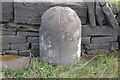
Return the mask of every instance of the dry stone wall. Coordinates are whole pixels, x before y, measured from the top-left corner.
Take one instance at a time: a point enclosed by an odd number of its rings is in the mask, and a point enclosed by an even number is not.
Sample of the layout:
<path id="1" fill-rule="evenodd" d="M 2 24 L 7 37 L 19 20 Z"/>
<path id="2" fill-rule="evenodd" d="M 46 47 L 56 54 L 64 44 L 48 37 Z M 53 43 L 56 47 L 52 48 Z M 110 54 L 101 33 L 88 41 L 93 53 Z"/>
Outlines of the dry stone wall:
<path id="1" fill-rule="evenodd" d="M 24 56 L 29 56 L 30 52 L 31 53 L 35 56 L 38 56 L 39 54 L 38 55 L 39 51 L 39 43 L 38 45 L 39 39 L 38 28 L 36 26 L 20 25 L 13 23 L 5 23 L 0 26 L 3 28 L 2 32 L 1 37 L 0 37 L 2 41 L 1 46 L 2 46 L 1 48 L 5 54 L 19 55 Z"/>
<path id="2" fill-rule="evenodd" d="M 4 3 L 0 3 L 0 7 L 2 7 L 2 10 L 0 10 L 0 15 L 2 15 L 2 20 L 0 22 L 0 40 L 2 40 L 1 44 L 0 42 L 1 47 L 1 51 L 0 54 L 6 54 L 19 55 L 28 56 L 31 52 L 34 56 L 38 56 L 39 54 L 39 32 L 38 30 L 40 26 L 41 21 L 41 17 L 44 12 L 51 7 L 56 6 L 66 6 L 71 8 L 76 11 L 76 12 L 80 19 L 82 23 L 82 53 L 95 53 L 99 51 L 108 52 L 112 50 L 117 50 L 119 49 L 120 35 L 120 28 L 117 22 L 120 23 L 120 12 L 118 11 L 116 11 L 117 9 L 111 6 L 109 6 L 105 3 L 95 2 L 97 3 L 55 3 L 51 2 L 43 3 L 44 2 L 36 3 L 19 3 L 8 2 Z M 113 14 L 118 14 L 117 17 L 117 19 L 114 18 Z"/>

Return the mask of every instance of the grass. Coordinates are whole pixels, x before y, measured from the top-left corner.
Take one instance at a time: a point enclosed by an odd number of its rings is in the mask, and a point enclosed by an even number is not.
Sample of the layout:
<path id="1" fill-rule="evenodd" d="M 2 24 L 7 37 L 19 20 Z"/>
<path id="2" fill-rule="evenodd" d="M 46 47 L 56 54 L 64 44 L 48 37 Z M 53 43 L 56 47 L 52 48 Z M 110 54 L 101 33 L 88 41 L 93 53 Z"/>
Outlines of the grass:
<path id="1" fill-rule="evenodd" d="M 59 65 L 57 66 L 56 67 L 49 64 L 45 62 L 39 61 L 39 59 L 37 58 L 32 59 L 29 65 L 29 66 L 24 69 L 20 70 L 13 70 L 7 69 L 2 71 L 3 74 L 5 78 L 117 78 L 118 76 L 118 55 L 114 53 L 114 55 L 102 56 L 104 55 L 100 54 L 93 56 L 93 54 L 92 57 L 88 58 L 88 56 L 91 56 L 91 55 L 84 55 L 81 59 L 80 61 L 76 62 L 73 64 L 67 66 L 63 66 L 65 67 Z"/>

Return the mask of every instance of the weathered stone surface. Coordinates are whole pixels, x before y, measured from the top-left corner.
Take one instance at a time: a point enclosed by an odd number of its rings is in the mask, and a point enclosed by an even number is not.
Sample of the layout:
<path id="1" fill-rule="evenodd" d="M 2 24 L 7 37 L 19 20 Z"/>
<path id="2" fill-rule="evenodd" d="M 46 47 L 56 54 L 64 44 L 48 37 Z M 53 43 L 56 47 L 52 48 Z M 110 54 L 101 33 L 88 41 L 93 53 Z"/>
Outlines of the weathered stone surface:
<path id="1" fill-rule="evenodd" d="M 30 3 L 31 2 L 27 3 L 21 2 L 23 3 L 14 3 L 15 5 L 15 22 L 17 23 L 21 23 L 36 24 L 40 24 L 40 22 L 41 18 L 40 18 L 45 11 L 51 7 L 56 6 L 66 6 L 70 7 L 75 10 L 80 17 L 80 18 L 84 18 L 85 19 L 81 19 L 85 21 L 81 21 L 85 24 L 86 23 L 87 15 L 87 8 L 84 4 L 83 6 L 82 3 L 71 3 L 73 2 L 69 3 L 70 2 L 66 3 L 63 3 L 57 2 L 58 3 L 54 2 L 44 2 Z"/>
<path id="2" fill-rule="evenodd" d="M 35 57 L 39 56 L 39 52 L 41 51 L 38 50 L 31 50 L 31 54 Z"/>
<path id="3" fill-rule="evenodd" d="M 11 44 L 11 49 L 14 50 L 28 50 L 29 48 L 29 43 L 20 43 L 18 44 Z"/>
<path id="4" fill-rule="evenodd" d="M 120 36 L 120 27 L 119 25 L 118 32 L 118 36 Z"/>
<path id="5" fill-rule="evenodd" d="M 81 44 L 90 44 L 90 37 L 82 37 L 81 40 Z"/>
<path id="6" fill-rule="evenodd" d="M 68 7 L 64 7 L 56 6 L 57 7 L 53 7 L 48 10 L 43 14 L 42 19 L 40 31 L 40 39 L 39 37 L 40 43 L 40 57 L 44 60 L 48 62 L 56 65 L 57 64 L 65 65 L 73 63 L 75 61 L 80 58 L 81 52 L 81 22 L 75 11 Z"/>
<path id="7" fill-rule="evenodd" d="M 3 54 L 0 50 L 0 55 L 2 55 Z"/>
<path id="8" fill-rule="evenodd" d="M 37 36 L 38 38 L 39 34 L 38 32 L 24 32 L 18 31 L 17 34 L 17 36 L 27 36 L 36 37 Z"/>
<path id="9" fill-rule="evenodd" d="M 95 6 L 94 2 L 87 2 L 86 5 L 87 3 L 88 10 L 89 22 L 91 27 L 95 27 L 96 25 L 95 10 Z"/>
<path id="10" fill-rule="evenodd" d="M 60 2 L 58 3 L 54 3 L 54 6 L 60 6 L 65 7 L 69 7 L 75 11 L 80 18 L 87 18 L 87 5 L 85 3 L 75 2 L 71 2 L 63 3 L 65 2 Z M 81 20 L 81 22 L 82 22 L 82 21 Z"/>
<path id="11" fill-rule="evenodd" d="M 111 48 L 111 50 L 118 50 L 119 49 L 118 44 L 118 42 L 112 42 L 111 44 L 110 42 Z"/>
<path id="12" fill-rule="evenodd" d="M 100 49 L 106 50 L 110 50 L 110 48 L 111 48 L 109 43 L 101 43 L 99 44 L 90 44 L 85 46 L 87 50 L 102 50 Z"/>
<path id="13" fill-rule="evenodd" d="M 80 23 L 84 25 L 87 24 L 87 18 L 82 18 L 81 16 L 80 20 L 83 22 Z"/>
<path id="14" fill-rule="evenodd" d="M 120 12 L 119 12 L 116 19 L 117 19 L 117 22 L 120 23 Z"/>
<path id="15" fill-rule="evenodd" d="M 14 36 L 0 36 L 0 40 L 3 40 L 1 41 L 0 42 L 5 43 L 22 43 L 26 42 L 26 37 Z"/>
<path id="16" fill-rule="evenodd" d="M 0 21 L 0 30 L 3 30 L 3 26 L 6 24 L 2 24 Z"/>
<path id="17" fill-rule="evenodd" d="M 10 44 L 0 44 L 0 50 L 9 50 L 10 48 Z"/>
<path id="18" fill-rule="evenodd" d="M 31 45 L 31 49 L 34 50 L 39 50 L 39 44 L 37 43 L 32 43 Z"/>
<path id="19" fill-rule="evenodd" d="M 0 2 L 0 7 L 3 7 L 1 8 L 0 9 L 0 15 L 2 15 L 2 17 L 0 17 L 1 18 L 2 18 L 1 20 L 0 18 L 0 22 L 2 20 L 4 22 L 14 21 L 13 20 L 13 3 L 11 2 Z M 1 9 L 2 9 L 2 10 L 1 11 Z"/>
<path id="20" fill-rule="evenodd" d="M 5 54 L 14 55 L 18 55 L 18 50 L 3 50 L 3 51 Z"/>
<path id="21" fill-rule="evenodd" d="M 40 27 L 36 26 L 30 26 L 28 27 L 24 26 L 22 27 L 21 27 L 17 30 L 20 31 L 25 31 L 34 32 L 38 32 L 39 29 L 38 28 Z"/>
<path id="22" fill-rule="evenodd" d="M 88 25 L 82 25 L 82 36 L 112 36 L 116 35 L 117 37 L 118 33 L 118 28 L 114 28 L 107 25 L 102 27 L 98 26 L 97 26 L 93 28 L 92 28 Z"/>
<path id="23" fill-rule="evenodd" d="M 30 51 L 32 50 L 21 50 L 23 51 L 19 51 L 18 54 L 20 56 L 30 56 Z"/>
<path id="24" fill-rule="evenodd" d="M 16 31 L 25 31 L 34 32 L 38 32 L 39 28 L 39 26 L 38 25 L 34 26 L 36 25 L 32 26 L 34 25 L 26 25 L 18 24 L 10 22 L 11 23 L 1 24 L 3 30 Z"/>
<path id="25" fill-rule="evenodd" d="M 17 32 L 13 31 L 1 30 L 0 29 L 0 34 L 1 36 L 8 35 L 15 36 L 15 33 Z"/>
<path id="26" fill-rule="evenodd" d="M 117 49 L 120 49 L 120 35 L 118 38 L 118 44 L 119 48 Z"/>
<path id="27" fill-rule="evenodd" d="M 18 70 L 25 68 L 28 64 L 30 60 L 30 58 L 28 57 L 24 57 L 20 58 L 8 61 L 0 61 L 0 66 L 3 68 L 0 68 L 1 69 L 7 69 L 5 68 L 9 69 L 13 69 Z"/>
<path id="28" fill-rule="evenodd" d="M 2 3 L 0 1 L 0 24 L 2 20 Z"/>
<path id="29" fill-rule="evenodd" d="M 27 37 L 27 42 L 32 43 L 38 43 L 39 41 L 39 37 Z"/>
<path id="30" fill-rule="evenodd" d="M 86 53 L 89 54 L 94 54 L 102 52 L 100 53 L 106 53 L 104 54 L 111 52 L 108 50 L 103 50 L 105 49 L 101 50 L 86 50 Z"/>
<path id="31" fill-rule="evenodd" d="M 92 43 L 102 43 L 113 42 L 118 40 L 117 36 L 110 36 L 106 37 L 92 37 L 91 42 Z"/>
<path id="32" fill-rule="evenodd" d="M 113 13 L 111 9 L 106 2 L 106 5 L 103 6 L 102 9 L 107 19 L 108 24 L 112 26 L 113 27 L 117 27 L 118 25 Z"/>
<path id="33" fill-rule="evenodd" d="M 103 25 L 106 21 L 105 22 L 105 17 L 101 7 L 100 6 L 98 2 L 96 2 L 96 7 L 95 11 L 96 15 L 96 19 L 99 25 L 102 26 L 103 26 Z"/>
<path id="34" fill-rule="evenodd" d="M 21 56 L 31 56 L 34 57 L 32 56 L 37 57 L 39 56 L 39 50 L 22 50 L 21 52 L 20 50 L 18 54 Z"/>
<path id="35" fill-rule="evenodd" d="M 11 23 L 6 23 L 2 26 L 2 30 L 11 31 L 18 31 L 16 30 L 20 27 L 16 24 L 14 23 L 9 22 Z"/>

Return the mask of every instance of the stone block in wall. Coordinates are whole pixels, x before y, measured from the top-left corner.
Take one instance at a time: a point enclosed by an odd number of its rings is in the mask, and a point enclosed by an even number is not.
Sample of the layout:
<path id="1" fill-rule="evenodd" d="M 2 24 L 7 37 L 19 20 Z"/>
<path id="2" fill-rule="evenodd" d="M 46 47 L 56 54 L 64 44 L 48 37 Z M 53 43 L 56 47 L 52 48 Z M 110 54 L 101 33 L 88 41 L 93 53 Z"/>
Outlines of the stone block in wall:
<path id="1" fill-rule="evenodd" d="M 91 27 L 95 27 L 96 26 L 96 22 L 95 9 L 95 3 L 93 2 L 87 2 L 86 5 L 87 3 L 88 10 L 88 14 L 89 18 L 88 16 L 89 22 Z M 94 1 L 95 0 L 93 0 L 93 1 Z"/>
<path id="2" fill-rule="evenodd" d="M 32 56 L 36 57 L 39 56 L 39 50 L 22 50 L 21 52 L 20 50 L 18 54 L 21 56 L 30 56 L 32 53 Z"/>
<path id="3" fill-rule="evenodd" d="M 6 24 L 2 24 L 0 21 L 0 30 L 3 30 L 3 26 Z"/>
<path id="4" fill-rule="evenodd" d="M 91 42 L 92 44 L 101 43 L 113 42 L 118 40 L 118 37 L 116 36 L 109 36 L 107 37 L 92 37 Z"/>
<path id="5" fill-rule="evenodd" d="M 14 55 L 18 55 L 18 50 L 3 50 L 3 51 L 5 54 Z"/>
<path id="6" fill-rule="evenodd" d="M 0 46 L 0 50 L 9 50 L 10 48 L 10 44 L 5 44 L 7 43 L 3 44 L 1 42 Z"/>
<path id="7" fill-rule="evenodd" d="M 81 44 L 90 44 L 90 38 L 92 37 L 82 37 L 81 40 Z"/>
<path id="8" fill-rule="evenodd" d="M 97 26 L 93 28 L 92 28 L 88 25 L 82 25 L 82 36 L 117 36 L 118 34 L 118 28 L 114 28 L 108 25 L 102 27 L 98 26 Z"/>
<path id="9" fill-rule="evenodd" d="M 118 48 L 120 51 L 120 35 L 118 38 Z"/>
<path id="10" fill-rule="evenodd" d="M 2 26 L 2 31 L 3 30 L 14 31 L 20 31 L 33 32 L 38 32 L 39 28 L 39 25 L 33 25 L 21 24 L 17 24 L 13 22 L 8 23 L 0 24 L 0 26 Z M 1 28 L 1 27 L 0 27 L 0 28 Z"/>
<path id="11" fill-rule="evenodd" d="M 118 36 L 120 36 L 120 26 L 119 24 L 118 32 Z"/>
<path id="12" fill-rule="evenodd" d="M 20 56 L 30 56 L 30 50 L 21 50 L 23 51 L 19 51 L 18 54 Z"/>
<path id="13" fill-rule="evenodd" d="M 16 30 L 20 27 L 16 24 L 11 22 L 7 23 L 3 23 L 2 30 L 11 31 L 15 31 L 13 32 L 18 31 Z"/>
<path id="14" fill-rule="evenodd" d="M 34 50 L 39 50 L 39 43 L 32 43 L 31 45 L 31 49 Z"/>
<path id="15" fill-rule="evenodd" d="M 105 16 L 99 3 L 97 1 L 95 5 L 96 5 L 95 14 L 96 12 L 96 20 L 98 24 L 102 27 L 106 22 Z"/>
<path id="16" fill-rule="evenodd" d="M 88 50 L 102 50 L 100 49 L 106 50 L 110 50 L 111 48 L 109 43 L 101 43 L 99 44 L 93 44 L 85 45 L 85 48 Z"/>
<path id="17" fill-rule="evenodd" d="M 86 50 L 87 55 L 88 54 L 92 54 L 101 53 L 105 53 L 105 54 L 110 52 L 110 50 L 104 50 L 100 49 L 102 50 Z"/>
<path id="18" fill-rule="evenodd" d="M 10 31 L 6 30 L 0 30 L 0 36 L 8 35 L 11 36 L 15 36 L 16 32 L 14 31 L 12 31 L 8 30 Z"/>
<path id="19" fill-rule="evenodd" d="M 38 32 L 39 28 L 38 26 L 31 26 L 27 27 L 23 25 L 23 27 L 21 27 L 17 30 L 19 31 L 23 31 L 34 32 Z"/>
<path id="20" fill-rule="evenodd" d="M 15 13 L 15 21 L 16 23 L 20 23 L 35 24 L 40 24 L 41 17 L 44 12 L 51 7 L 56 6 L 66 6 L 70 7 L 75 10 L 78 15 L 79 17 L 80 15 L 81 21 L 84 25 L 85 23 L 86 25 L 87 15 L 87 8 L 86 6 L 81 4 L 82 3 L 62 3 L 48 2 L 31 3 L 29 2 L 30 3 L 25 3 L 21 2 L 23 3 L 14 3 Z"/>
<path id="21" fill-rule="evenodd" d="M 118 36 L 118 43 L 120 40 L 120 36 Z"/>
<path id="22" fill-rule="evenodd" d="M 26 37 L 14 36 L 0 36 L 0 40 L 3 40 L 1 41 L 0 42 L 5 43 L 22 43 L 26 42 Z"/>
<path id="23" fill-rule="evenodd" d="M 107 20 L 108 24 L 112 26 L 113 27 L 117 27 L 118 26 L 117 21 L 115 18 L 113 13 L 111 9 L 108 5 L 107 2 L 102 8 L 103 11 Z"/>
<path id="24" fill-rule="evenodd" d="M 39 35 L 39 33 L 37 32 L 26 32 L 18 31 L 17 34 L 17 36 L 25 36 L 38 37 Z"/>
<path id="25" fill-rule="evenodd" d="M 39 56 L 39 50 L 31 50 L 31 54 L 36 57 L 37 56 Z"/>
<path id="26" fill-rule="evenodd" d="M 87 19 L 85 18 L 81 18 L 79 19 L 83 22 L 80 22 L 84 25 L 87 24 Z"/>
<path id="27" fill-rule="evenodd" d="M 39 37 L 27 37 L 27 42 L 32 43 L 38 43 L 39 41 Z"/>
<path id="28" fill-rule="evenodd" d="M 120 23 L 120 12 L 119 12 L 116 18 L 118 23 Z"/>
<path id="29" fill-rule="evenodd" d="M 0 5 L 1 9 L 0 7 L 0 15 L 2 15 L 0 18 L 3 18 L 1 19 L 0 20 L 0 21 L 5 22 L 13 21 L 13 2 L 1 2 Z"/>
<path id="30" fill-rule="evenodd" d="M 44 2 L 33 3 L 27 2 L 29 3 L 25 3 L 21 2 L 23 3 L 14 3 L 15 13 L 15 21 L 16 23 L 20 23 L 35 24 L 40 24 L 40 19 L 43 13 L 53 5 L 50 3 L 42 3 Z"/>
<path id="31" fill-rule="evenodd" d="M 118 47 L 119 43 L 117 42 L 112 42 L 111 44 L 110 42 L 111 48 L 111 50 L 118 50 L 119 49 L 119 45 Z"/>
<path id="32" fill-rule="evenodd" d="M 29 43 L 20 43 L 18 44 L 11 44 L 11 49 L 14 50 L 28 50 L 29 48 Z"/>

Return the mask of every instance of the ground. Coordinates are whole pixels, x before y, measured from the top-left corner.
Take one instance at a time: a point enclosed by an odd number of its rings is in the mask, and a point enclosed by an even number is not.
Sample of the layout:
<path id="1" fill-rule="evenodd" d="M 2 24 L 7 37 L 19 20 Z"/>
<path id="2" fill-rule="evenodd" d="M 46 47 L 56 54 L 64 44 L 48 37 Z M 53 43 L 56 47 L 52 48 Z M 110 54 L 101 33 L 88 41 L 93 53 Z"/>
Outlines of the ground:
<path id="1" fill-rule="evenodd" d="M 117 78 L 118 76 L 118 53 L 120 52 L 115 51 L 113 52 L 111 53 L 113 54 L 108 54 L 106 55 L 102 53 L 99 53 L 93 56 L 93 55 L 84 54 L 80 60 L 81 61 L 76 62 L 73 64 L 67 66 L 63 66 L 65 67 L 59 65 L 57 66 L 53 66 L 45 62 L 39 61 L 39 58 L 33 58 L 30 63 L 29 66 L 24 69 L 20 70 L 12 70 L 6 69 L 8 70 L 3 70 L 2 72 L 5 78 Z"/>

